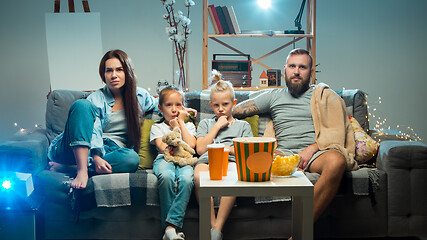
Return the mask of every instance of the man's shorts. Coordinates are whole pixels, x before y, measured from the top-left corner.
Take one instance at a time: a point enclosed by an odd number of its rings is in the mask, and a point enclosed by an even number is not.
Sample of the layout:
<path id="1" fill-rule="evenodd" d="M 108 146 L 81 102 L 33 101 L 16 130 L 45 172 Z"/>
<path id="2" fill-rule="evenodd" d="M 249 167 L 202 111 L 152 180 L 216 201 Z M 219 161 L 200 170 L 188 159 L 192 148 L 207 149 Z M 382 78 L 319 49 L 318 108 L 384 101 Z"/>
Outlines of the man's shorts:
<path id="1" fill-rule="evenodd" d="M 309 168 L 312 162 L 318 157 L 324 153 L 328 151 L 336 151 L 340 153 L 341 153 L 341 152 L 335 149 L 328 149 L 324 150 L 320 150 L 315 153 L 309 161 L 307 165 L 304 169 L 304 171 L 308 171 Z"/>

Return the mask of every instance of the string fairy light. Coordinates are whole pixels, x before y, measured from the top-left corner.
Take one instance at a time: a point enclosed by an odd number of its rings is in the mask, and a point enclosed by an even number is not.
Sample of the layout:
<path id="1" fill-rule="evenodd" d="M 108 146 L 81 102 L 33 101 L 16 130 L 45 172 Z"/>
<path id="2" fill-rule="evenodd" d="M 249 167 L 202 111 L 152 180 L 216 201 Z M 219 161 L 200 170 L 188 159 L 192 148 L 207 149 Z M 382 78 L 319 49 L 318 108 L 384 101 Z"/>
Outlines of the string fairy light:
<path id="1" fill-rule="evenodd" d="M 381 118 L 382 113 L 378 110 L 379 108 L 380 107 L 373 105 L 371 108 L 368 104 L 368 107 L 367 105 L 368 111 L 372 110 L 372 114 L 371 112 L 368 113 L 369 117 L 367 122 L 375 122 L 375 126 L 374 130 L 378 132 L 380 136 L 389 134 L 384 130 L 391 130 L 395 129 L 397 133 L 397 134 L 394 135 L 399 138 L 402 138 L 409 141 L 422 141 L 422 140 L 416 133 L 412 127 L 408 126 L 404 126 L 400 124 L 397 124 L 395 128 L 394 128 L 389 125 L 387 125 L 387 118 L 383 117 Z M 382 102 L 382 97 L 379 97 L 376 103 L 381 104 Z M 367 94 L 366 97 L 367 99 Z"/>
<path id="2" fill-rule="evenodd" d="M 20 127 L 18 123 L 16 122 L 14 122 L 13 125 L 15 128 L 19 128 L 18 132 L 22 134 L 26 133 L 30 133 L 34 131 L 34 129 L 25 129 L 24 127 Z M 36 124 L 38 123 L 34 124 L 34 128 L 37 129 L 42 127 L 42 125 L 40 124 Z"/>

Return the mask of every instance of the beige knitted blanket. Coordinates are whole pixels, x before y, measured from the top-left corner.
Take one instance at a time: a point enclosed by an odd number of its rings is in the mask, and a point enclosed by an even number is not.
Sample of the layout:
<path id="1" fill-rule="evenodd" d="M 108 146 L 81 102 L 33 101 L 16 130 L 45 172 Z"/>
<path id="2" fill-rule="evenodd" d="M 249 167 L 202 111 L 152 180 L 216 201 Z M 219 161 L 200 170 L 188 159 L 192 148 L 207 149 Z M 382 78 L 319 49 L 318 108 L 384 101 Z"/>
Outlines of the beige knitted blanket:
<path id="1" fill-rule="evenodd" d="M 315 141 L 317 142 L 319 150 L 331 149 L 335 149 L 339 151 L 344 155 L 347 164 L 346 169 L 348 171 L 352 171 L 360 168 L 354 159 L 355 153 L 355 147 L 354 132 L 349 119 L 343 99 L 339 96 L 325 84 L 321 83 L 315 87 L 311 101 L 311 108 L 315 132 Z"/>

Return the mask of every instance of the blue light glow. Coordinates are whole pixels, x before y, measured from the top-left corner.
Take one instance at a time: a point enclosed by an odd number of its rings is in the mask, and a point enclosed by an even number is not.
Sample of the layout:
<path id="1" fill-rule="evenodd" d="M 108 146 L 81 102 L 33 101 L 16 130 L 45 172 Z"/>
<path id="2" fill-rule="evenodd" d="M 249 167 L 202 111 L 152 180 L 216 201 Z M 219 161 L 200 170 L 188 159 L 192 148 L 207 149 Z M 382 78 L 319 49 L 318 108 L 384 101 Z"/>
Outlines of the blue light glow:
<path id="1" fill-rule="evenodd" d="M 7 190 L 11 189 L 12 185 L 12 182 L 8 180 L 5 180 L 3 181 L 1 187 L 2 185 L 3 189 Z"/>

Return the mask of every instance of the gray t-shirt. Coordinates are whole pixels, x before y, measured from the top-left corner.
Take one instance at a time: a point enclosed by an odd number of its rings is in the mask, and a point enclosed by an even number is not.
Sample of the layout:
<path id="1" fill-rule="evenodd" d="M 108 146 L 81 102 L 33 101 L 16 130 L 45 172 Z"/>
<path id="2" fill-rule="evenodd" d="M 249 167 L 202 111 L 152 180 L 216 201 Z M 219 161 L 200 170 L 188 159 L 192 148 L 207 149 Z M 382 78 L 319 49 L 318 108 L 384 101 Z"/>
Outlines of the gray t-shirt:
<path id="1" fill-rule="evenodd" d="M 215 139 L 219 141 L 226 146 L 233 146 L 232 138 L 243 137 L 252 137 L 253 135 L 251 128 L 248 122 L 236 119 L 233 125 L 223 128 L 219 131 Z M 215 125 L 216 121 L 215 119 L 204 119 L 198 124 L 197 132 L 196 136 L 197 138 L 206 136 L 211 129 Z M 208 163 L 208 156 L 207 152 L 201 155 L 199 159 L 199 163 Z M 235 162 L 234 156 L 230 155 L 228 160 Z"/>
<path id="2" fill-rule="evenodd" d="M 121 148 L 125 148 L 127 145 L 128 134 L 125 114 L 125 110 L 122 110 L 118 111 L 112 111 L 111 117 L 110 120 L 106 126 L 103 130 L 102 137 L 104 138 L 108 138 L 113 141 Z"/>
<path id="3" fill-rule="evenodd" d="M 315 143 L 315 133 L 311 111 L 310 103 L 313 92 L 313 88 L 311 88 L 298 98 L 293 97 L 288 91 L 286 87 L 282 89 L 274 89 L 260 95 L 253 99 L 261 113 L 265 113 L 270 112 L 273 122 L 276 138 L 278 142 L 278 150 L 286 153 L 286 150 L 289 150 L 296 154 L 303 150 L 308 146 Z"/>

